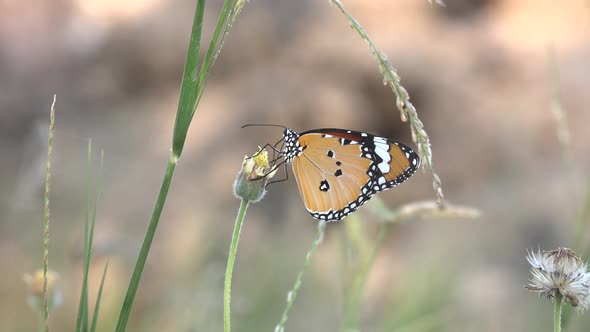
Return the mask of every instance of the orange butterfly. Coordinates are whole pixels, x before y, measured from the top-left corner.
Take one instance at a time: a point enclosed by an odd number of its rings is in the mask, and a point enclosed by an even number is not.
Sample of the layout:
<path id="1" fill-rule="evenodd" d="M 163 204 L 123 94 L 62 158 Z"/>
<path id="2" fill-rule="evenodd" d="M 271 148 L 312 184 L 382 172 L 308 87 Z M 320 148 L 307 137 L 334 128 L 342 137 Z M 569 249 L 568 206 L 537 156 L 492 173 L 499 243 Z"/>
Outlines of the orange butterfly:
<path id="1" fill-rule="evenodd" d="M 378 192 L 393 188 L 413 175 L 420 164 L 420 158 L 412 149 L 401 143 L 385 138 L 362 132 L 339 129 L 316 129 L 299 133 L 284 126 L 283 138 L 272 147 L 279 155 L 272 170 L 283 164 L 292 163 L 293 171 L 302 199 L 308 212 L 316 219 L 328 221 L 340 220 L 356 210 Z M 275 147 L 283 141 L 281 149 Z M 275 164 L 279 158 L 283 158 L 282 162 Z"/>

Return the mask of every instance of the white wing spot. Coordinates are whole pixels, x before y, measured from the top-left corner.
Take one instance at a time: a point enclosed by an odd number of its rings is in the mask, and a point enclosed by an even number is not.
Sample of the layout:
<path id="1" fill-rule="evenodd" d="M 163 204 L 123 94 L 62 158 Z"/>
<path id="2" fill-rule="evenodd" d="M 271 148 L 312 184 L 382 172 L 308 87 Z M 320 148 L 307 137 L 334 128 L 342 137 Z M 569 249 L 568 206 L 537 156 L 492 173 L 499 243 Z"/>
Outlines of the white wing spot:
<path id="1" fill-rule="evenodd" d="M 379 162 L 378 166 L 380 170 L 383 174 L 387 174 L 390 170 L 390 168 L 389 164 L 384 161 L 380 163 Z"/>
<path id="2" fill-rule="evenodd" d="M 391 156 L 388 151 L 389 149 L 389 145 L 384 138 L 376 137 L 374 139 L 375 149 L 375 153 L 383 160 L 378 165 L 378 167 L 383 174 L 389 173 L 390 169 L 389 163 L 391 160 Z"/>

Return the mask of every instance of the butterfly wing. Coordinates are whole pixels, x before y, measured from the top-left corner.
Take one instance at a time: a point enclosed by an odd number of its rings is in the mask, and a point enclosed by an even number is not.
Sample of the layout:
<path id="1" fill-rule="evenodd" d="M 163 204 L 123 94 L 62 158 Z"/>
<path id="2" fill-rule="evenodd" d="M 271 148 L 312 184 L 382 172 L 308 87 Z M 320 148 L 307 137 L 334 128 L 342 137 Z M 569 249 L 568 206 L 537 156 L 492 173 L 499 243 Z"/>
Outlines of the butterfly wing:
<path id="1" fill-rule="evenodd" d="M 391 188 L 404 181 L 413 174 L 419 165 L 419 158 L 413 150 L 403 144 L 384 138 L 365 133 L 338 129 L 320 129 L 302 133 L 299 137 L 298 141 L 302 148 L 302 152 L 293 161 L 293 169 L 299 190 L 307 210 L 314 218 L 328 221 L 339 220 L 357 209 L 368 200 L 374 193 Z"/>

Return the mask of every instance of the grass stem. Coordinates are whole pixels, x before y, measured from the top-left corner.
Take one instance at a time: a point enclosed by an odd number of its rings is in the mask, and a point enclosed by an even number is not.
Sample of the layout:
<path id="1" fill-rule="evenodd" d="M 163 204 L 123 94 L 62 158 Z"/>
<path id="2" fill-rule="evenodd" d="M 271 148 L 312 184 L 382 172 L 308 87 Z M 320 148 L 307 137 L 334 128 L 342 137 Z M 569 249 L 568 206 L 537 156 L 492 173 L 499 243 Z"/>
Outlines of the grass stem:
<path id="1" fill-rule="evenodd" d="M 392 224 L 385 223 L 380 224 L 377 239 L 369 257 L 367 261 L 361 269 L 357 277 L 352 284 L 353 288 L 346 307 L 344 321 L 341 330 L 342 332 L 349 331 L 355 331 L 359 330 L 360 317 L 359 317 L 361 300 L 368 278 L 376 260 L 378 254 L 383 245 L 385 239 Z"/>
<path id="2" fill-rule="evenodd" d="M 141 278 L 142 274 L 147 258 L 160 218 L 166 199 L 171 182 L 178 159 L 173 155 L 171 155 L 168 164 L 164 178 L 145 236 L 127 291 L 116 326 L 116 332 L 121 332 L 125 331 L 126 327 L 134 301 Z"/>
<path id="3" fill-rule="evenodd" d="M 318 225 L 318 231 L 316 237 L 313 242 L 307 254 L 303 265 L 297 276 L 293 287 L 288 293 L 287 298 L 287 302 L 280 321 L 276 326 L 274 332 L 284 332 L 286 322 L 288 318 L 288 314 L 292 307 L 296 298 L 298 291 L 301 286 L 304 273 L 309 265 L 311 261 L 312 255 L 316 248 L 322 240 L 324 236 L 326 225 L 326 221 L 320 221 Z"/>

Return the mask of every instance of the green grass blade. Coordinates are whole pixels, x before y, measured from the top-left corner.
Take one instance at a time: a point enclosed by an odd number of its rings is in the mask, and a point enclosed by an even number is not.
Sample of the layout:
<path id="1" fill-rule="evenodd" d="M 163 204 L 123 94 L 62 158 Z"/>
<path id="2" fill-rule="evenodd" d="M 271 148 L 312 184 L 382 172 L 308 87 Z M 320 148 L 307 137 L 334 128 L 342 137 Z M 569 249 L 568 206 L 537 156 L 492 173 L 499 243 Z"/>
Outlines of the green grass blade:
<path id="1" fill-rule="evenodd" d="M 96 221 L 96 216 L 99 198 L 101 193 L 102 173 L 104 166 L 104 150 L 101 150 L 100 168 L 99 169 L 100 171 L 98 179 L 95 193 L 93 209 L 92 218 L 90 226 L 90 230 L 88 236 L 88 249 L 85 253 L 85 260 L 88 265 L 85 270 L 86 280 L 91 260 L 92 251 L 93 245 L 94 232 Z M 85 315 L 86 325 L 86 331 L 88 328 L 88 298 L 88 293 L 86 289 L 86 311 Z M 95 316 L 96 314 L 97 308 L 95 308 Z M 93 325 L 95 324 L 93 321 Z"/>
<path id="2" fill-rule="evenodd" d="M 125 331 L 143 271 L 144 267 L 167 195 L 177 161 L 182 152 L 187 132 L 195 110 L 197 102 L 196 93 L 197 95 L 197 78 L 200 46 L 205 5 L 206 0 L 198 0 L 197 3 L 189 45 L 183 75 L 179 104 L 174 128 L 172 152 L 160 191 L 145 236 L 126 294 L 119 316 L 116 327 L 116 331 Z"/>
<path id="3" fill-rule="evenodd" d="M 88 330 L 88 283 L 89 259 L 89 254 L 90 248 L 89 243 L 90 205 L 90 185 L 91 171 L 92 149 L 92 142 L 89 138 L 87 152 L 87 170 L 86 185 L 87 189 L 86 198 L 86 212 L 84 230 L 84 252 L 83 275 L 82 287 L 80 297 L 78 308 L 78 313 L 76 323 L 76 331 L 79 332 Z"/>
<path id="4" fill-rule="evenodd" d="M 234 11 L 229 9 L 235 1 L 225 0 L 221 13 L 208 50 L 198 73 L 198 80 L 196 76 L 198 68 L 198 55 L 200 47 L 202 28 L 204 16 L 205 0 L 198 0 L 186 59 L 180 97 L 173 135 L 172 152 L 160 191 L 140 251 L 117 322 L 116 331 L 121 332 L 125 331 L 146 260 L 155 234 L 177 162 L 181 155 L 186 138 L 187 133 L 206 83 L 211 64 L 212 57 L 217 47 L 220 34 L 224 26 L 227 26 L 229 13 Z"/>
<path id="5" fill-rule="evenodd" d="M 121 332 L 125 331 L 140 281 L 145 264 L 157 227 L 165 202 L 175 168 L 178 159 L 171 155 L 165 175 L 147 231 L 130 281 L 123 304 L 121 309 L 116 327 L 116 332 Z"/>
<path id="6" fill-rule="evenodd" d="M 103 271 L 103 272 L 99 289 L 96 301 L 95 308 L 93 316 L 93 318 L 90 330 L 91 332 L 95 332 L 99 314 L 99 310 L 103 291 L 104 283 L 106 276 L 108 268 L 108 260 Z"/>
<path id="7" fill-rule="evenodd" d="M 197 82 L 200 47 L 205 6 L 205 0 L 198 0 L 193 23 L 192 30 L 186 58 L 177 113 L 176 118 L 173 135 L 173 153 L 176 157 L 180 157 L 185 143 L 187 132 L 197 106 Z"/>
<path id="8" fill-rule="evenodd" d="M 215 59 L 219 53 L 221 46 L 230 27 L 228 19 L 231 12 L 233 12 L 232 6 L 233 0 L 225 0 L 214 32 L 208 49 L 199 73 L 199 79 L 197 85 L 198 88 L 197 103 L 201 96 L 206 82 L 209 76 L 209 71 L 214 62 Z M 220 35 L 222 39 L 219 47 L 217 47 Z M 220 33 L 224 30 L 223 34 Z M 218 52 L 215 52 L 217 48 Z"/>
<path id="9" fill-rule="evenodd" d="M 199 70 L 198 79 L 196 79 L 197 65 L 198 55 L 199 48 L 189 46 L 182 84 L 180 99 L 176 116 L 176 122 L 174 129 L 172 150 L 175 156 L 179 157 L 181 156 L 189 126 L 192 120 L 206 85 L 212 65 L 212 59 L 214 54 L 218 54 L 221 50 L 221 46 L 218 47 L 219 42 L 219 38 L 224 27 L 228 27 L 229 23 L 228 17 L 233 11 L 235 4 L 233 0 L 225 0 L 209 45 L 207 52 Z M 193 34 L 198 34 L 200 44 L 200 40 L 205 0 L 200 0 L 197 4 L 197 10 L 195 14 L 195 21 L 193 25 Z M 191 36 L 191 44 L 198 41 Z M 190 93 L 186 92 L 183 98 L 183 91 L 191 89 Z M 196 56 L 194 53 L 196 48 Z"/>

